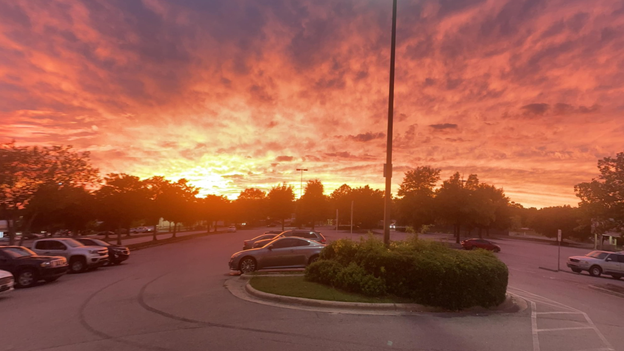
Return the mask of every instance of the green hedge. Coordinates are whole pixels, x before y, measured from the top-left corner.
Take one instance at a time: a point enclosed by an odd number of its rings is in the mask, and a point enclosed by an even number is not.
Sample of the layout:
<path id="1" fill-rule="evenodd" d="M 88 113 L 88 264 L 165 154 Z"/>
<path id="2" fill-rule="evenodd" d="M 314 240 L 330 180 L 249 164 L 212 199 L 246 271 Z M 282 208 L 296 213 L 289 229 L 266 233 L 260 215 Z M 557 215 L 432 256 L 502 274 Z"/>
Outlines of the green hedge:
<path id="1" fill-rule="evenodd" d="M 508 277 L 507 267 L 494 254 L 482 250 L 472 251 L 453 250 L 435 242 L 413 239 L 401 242 L 393 242 L 387 249 L 381 241 L 371 237 L 359 242 L 343 239 L 332 242 L 321 252 L 321 259 L 306 268 L 306 279 L 333 286 L 337 288 L 370 296 L 380 296 L 388 293 L 401 297 L 409 298 L 418 303 L 455 310 L 476 306 L 491 307 L 502 303 L 505 299 Z"/>

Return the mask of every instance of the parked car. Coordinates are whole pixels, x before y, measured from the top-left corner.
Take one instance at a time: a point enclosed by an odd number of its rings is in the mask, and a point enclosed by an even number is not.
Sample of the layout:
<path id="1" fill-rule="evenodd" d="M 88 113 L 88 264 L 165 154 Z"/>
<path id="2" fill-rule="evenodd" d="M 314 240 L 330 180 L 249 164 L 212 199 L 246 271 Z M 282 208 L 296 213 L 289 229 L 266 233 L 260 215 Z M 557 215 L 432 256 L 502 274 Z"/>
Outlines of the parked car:
<path id="1" fill-rule="evenodd" d="M 0 269 L 8 271 L 14 275 L 16 287 L 29 287 L 34 285 L 43 280 L 47 282 L 51 282 L 56 280 L 68 272 L 69 267 L 66 258 L 53 256 L 40 256 L 26 247 L 20 246 L 5 246 L 0 248 Z"/>
<path id="2" fill-rule="evenodd" d="M 262 247 L 264 246 L 273 240 L 283 237 L 299 237 L 317 241 L 322 244 L 326 244 L 326 238 L 319 232 L 307 230 L 289 230 L 282 232 L 272 239 L 259 240 L 254 243 L 253 247 L 256 248 Z"/>
<path id="3" fill-rule="evenodd" d="M 482 239 L 472 238 L 474 239 L 469 239 L 461 241 L 462 248 L 469 250 L 478 249 L 478 248 L 487 250 L 495 252 L 500 252 L 501 250 L 500 246 L 497 245 L 490 241 Z"/>
<path id="4" fill-rule="evenodd" d="M 9 272 L 2 270 L 0 270 L 0 296 L 1 296 L 13 290 L 14 290 L 14 279 L 13 275 Z"/>
<path id="5" fill-rule="evenodd" d="M 238 252 L 232 255 L 229 264 L 230 270 L 236 270 L 246 274 L 260 269 L 277 268 L 302 268 L 317 260 L 321 251 L 325 245 L 313 240 L 296 237 L 283 237 L 273 241 L 262 248 L 251 249 Z"/>
<path id="6" fill-rule="evenodd" d="M 117 265 L 124 261 L 128 259 L 130 255 L 130 250 L 128 247 L 117 245 L 111 244 L 105 241 L 99 239 L 91 238 L 77 238 L 76 240 L 86 246 L 94 246 L 107 247 L 109 259 L 108 263 L 113 265 Z"/>
<path id="7" fill-rule="evenodd" d="M 252 239 L 246 240 L 244 240 L 243 245 L 243 250 L 245 250 L 253 248 L 254 243 L 258 241 L 263 240 L 272 239 L 280 233 L 266 233 Z"/>
<path id="8" fill-rule="evenodd" d="M 33 243 L 32 250 L 39 255 L 62 256 L 66 258 L 69 262 L 70 271 L 74 273 L 82 272 L 90 268 L 96 268 L 107 263 L 109 258 L 107 249 L 99 246 L 86 246 L 72 238 L 50 238 L 46 239 L 41 239 L 37 240 Z"/>
<path id="9" fill-rule="evenodd" d="M 233 226 L 229 226 L 226 231 L 229 232 L 236 232 L 237 230 L 236 226 L 232 225 Z"/>
<path id="10" fill-rule="evenodd" d="M 616 253 L 597 250 L 598 251 L 593 251 L 583 256 L 572 256 L 568 258 L 567 265 L 573 272 L 580 273 L 587 270 L 589 274 L 593 276 L 599 276 L 602 274 L 610 275 L 615 279 L 620 279 L 624 274 L 624 253 Z"/>
<path id="11" fill-rule="evenodd" d="M 42 234 L 34 233 L 29 233 L 27 234 L 23 234 L 23 237 L 25 240 L 36 239 L 42 238 L 46 235 Z"/>

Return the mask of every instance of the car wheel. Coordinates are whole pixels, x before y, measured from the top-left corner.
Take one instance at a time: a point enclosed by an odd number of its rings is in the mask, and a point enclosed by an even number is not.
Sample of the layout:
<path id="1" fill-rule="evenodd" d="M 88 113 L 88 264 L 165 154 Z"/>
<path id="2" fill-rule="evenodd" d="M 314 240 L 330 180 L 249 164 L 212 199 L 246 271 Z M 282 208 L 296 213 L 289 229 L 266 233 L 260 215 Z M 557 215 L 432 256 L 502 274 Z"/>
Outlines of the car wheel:
<path id="1" fill-rule="evenodd" d="M 611 275 L 613 279 L 619 280 L 622 276 L 620 275 L 615 274 Z"/>
<path id="2" fill-rule="evenodd" d="M 602 270 L 600 266 L 592 266 L 591 268 L 590 266 L 589 273 L 592 277 L 593 276 L 599 277 L 601 275 L 602 271 Z"/>
<path id="3" fill-rule="evenodd" d="M 576 273 L 581 273 L 582 271 L 581 269 L 575 268 L 571 268 L 572 271 Z"/>
<path id="4" fill-rule="evenodd" d="M 72 258 L 69 263 L 71 272 L 75 273 L 79 273 L 85 271 L 86 267 L 86 263 L 84 259 L 85 258 Z"/>
<path id="5" fill-rule="evenodd" d="M 239 268 L 242 273 L 250 273 L 255 271 L 256 269 L 256 262 L 253 258 L 249 257 L 243 259 L 240 263 Z"/>
<path id="6" fill-rule="evenodd" d="M 313 256 L 309 259 L 309 263 L 307 264 L 311 264 L 319 260 L 319 255 L 315 255 Z"/>
<path id="7" fill-rule="evenodd" d="M 37 281 L 36 272 L 30 269 L 26 269 L 26 270 L 21 271 L 16 278 L 16 283 L 18 287 L 26 288 L 29 287 L 34 286 Z"/>

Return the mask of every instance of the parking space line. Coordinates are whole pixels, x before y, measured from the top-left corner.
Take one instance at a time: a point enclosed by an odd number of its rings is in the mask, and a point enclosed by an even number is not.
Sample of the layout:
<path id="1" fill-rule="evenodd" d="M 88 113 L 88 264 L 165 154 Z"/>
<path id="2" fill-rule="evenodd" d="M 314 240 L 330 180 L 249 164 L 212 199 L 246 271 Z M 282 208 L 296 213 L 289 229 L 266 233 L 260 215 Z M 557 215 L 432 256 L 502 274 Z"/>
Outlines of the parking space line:
<path id="1" fill-rule="evenodd" d="M 585 327 L 572 327 L 556 328 L 538 329 L 537 328 L 537 332 L 541 332 L 558 331 L 572 330 L 589 329 L 593 329 L 593 327 L 589 326 Z"/>
<path id="2" fill-rule="evenodd" d="M 538 336 L 537 325 L 536 303 L 530 300 L 532 313 L 531 314 L 532 329 L 533 345 L 533 351 L 540 351 L 539 338 Z"/>
<path id="3" fill-rule="evenodd" d="M 533 351 L 540 351 L 539 336 L 540 332 L 560 331 L 571 330 L 577 330 L 586 329 L 593 330 L 606 347 L 584 350 L 587 351 L 616 351 L 613 347 L 599 330 L 586 313 L 573 307 L 562 304 L 542 296 L 520 289 L 509 286 L 509 290 L 516 290 L 522 293 L 514 292 L 514 293 L 530 302 L 531 306 L 531 317 L 533 344 Z M 538 329 L 537 326 L 537 315 L 548 315 L 550 314 L 579 314 L 583 316 L 588 326 L 586 327 L 572 327 L 560 328 Z M 557 308 L 564 309 L 564 311 L 557 311 L 537 312 L 537 303 Z"/>

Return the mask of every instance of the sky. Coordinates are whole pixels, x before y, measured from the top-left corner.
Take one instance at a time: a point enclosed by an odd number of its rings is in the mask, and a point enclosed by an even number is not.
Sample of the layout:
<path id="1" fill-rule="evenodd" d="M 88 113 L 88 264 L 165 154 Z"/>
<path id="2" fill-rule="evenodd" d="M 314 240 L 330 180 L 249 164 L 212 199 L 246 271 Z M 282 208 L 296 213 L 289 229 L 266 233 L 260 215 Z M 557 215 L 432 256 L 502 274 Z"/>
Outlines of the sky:
<path id="1" fill-rule="evenodd" d="M 320 179 L 327 195 L 343 184 L 384 189 L 383 166 L 386 157 L 392 4 L 391 0 L 89 0 L 0 0 L 0 142 L 16 141 L 17 145 L 72 145 L 78 151 L 90 151 L 92 163 L 103 173 L 125 173 L 147 178 L 158 174 L 172 180 L 186 178 L 204 194 L 222 194 L 234 199 L 245 187 L 266 190 L 281 183 L 292 184 L 298 197 L 302 180 Z M 578 205 L 573 185 L 598 177 L 597 160 L 624 152 L 624 1 L 607 0 L 398 0 L 397 18 L 392 190 L 396 194 L 406 172 L 419 166 L 439 167 L 443 181 L 457 171 L 466 176 L 476 173 L 481 181 L 503 189 L 510 199 L 527 207 Z"/>

